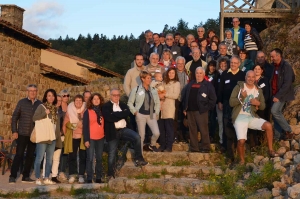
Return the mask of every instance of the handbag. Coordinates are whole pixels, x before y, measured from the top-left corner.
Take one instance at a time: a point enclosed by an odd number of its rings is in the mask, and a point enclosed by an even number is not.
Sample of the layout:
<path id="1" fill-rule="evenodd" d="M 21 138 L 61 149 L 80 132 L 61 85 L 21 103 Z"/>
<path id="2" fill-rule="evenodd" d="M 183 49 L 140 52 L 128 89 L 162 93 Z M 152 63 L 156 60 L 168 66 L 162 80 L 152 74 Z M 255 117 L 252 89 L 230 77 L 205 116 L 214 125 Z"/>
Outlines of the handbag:
<path id="1" fill-rule="evenodd" d="M 48 114 L 47 113 L 47 117 L 43 119 L 35 121 L 35 126 L 31 134 L 30 138 L 31 142 L 36 143 L 51 141 L 55 140 L 56 138 L 54 127 L 54 125 L 51 121 Z M 42 106 L 46 109 L 46 108 L 43 104 Z"/>

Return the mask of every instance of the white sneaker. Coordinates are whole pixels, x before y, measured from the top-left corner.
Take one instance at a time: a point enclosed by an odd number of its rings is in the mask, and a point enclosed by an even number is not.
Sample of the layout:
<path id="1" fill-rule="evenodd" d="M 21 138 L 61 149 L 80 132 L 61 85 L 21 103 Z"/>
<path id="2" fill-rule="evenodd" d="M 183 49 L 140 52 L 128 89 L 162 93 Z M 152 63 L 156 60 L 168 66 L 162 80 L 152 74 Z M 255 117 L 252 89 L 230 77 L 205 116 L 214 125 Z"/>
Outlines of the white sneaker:
<path id="1" fill-rule="evenodd" d="M 64 172 L 60 172 L 58 178 L 60 181 L 67 181 L 67 178 Z"/>
<path id="2" fill-rule="evenodd" d="M 69 183 L 71 184 L 75 182 L 75 176 L 71 176 L 69 179 Z"/>
<path id="3" fill-rule="evenodd" d="M 46 185 L 53 185 L 57 183 L 48 178 L 45 178 L 44 183 Z"/>
<path id="4" fill-rule="evenodd" d="M 84 183 L 85 181 L 83 176 L 81 175 L 80 174 L 78 182 L 80 183 Z"/>
<path id="5" fill-rule="evenodd" d="M 46 185 L 42 182 L 44 181 L 40 179 L 36 179 L 36 183 L 35 181 L 36 185 L 42 186 Z"/>

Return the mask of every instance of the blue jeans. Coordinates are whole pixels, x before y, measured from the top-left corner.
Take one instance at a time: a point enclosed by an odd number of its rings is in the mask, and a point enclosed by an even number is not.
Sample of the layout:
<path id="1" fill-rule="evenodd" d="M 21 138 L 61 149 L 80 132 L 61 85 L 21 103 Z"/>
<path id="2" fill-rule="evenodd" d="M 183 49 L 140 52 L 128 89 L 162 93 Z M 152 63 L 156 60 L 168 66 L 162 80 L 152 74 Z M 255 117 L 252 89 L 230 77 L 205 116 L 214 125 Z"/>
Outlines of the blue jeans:
<path id="1" fill-rule="evenodd" d="M 274 127 L 275 131 L 274 134 L 274 138 L 275 140 L 279 140 L 283 135 L 283 131 L 286 132 L 290 132 L 292 131 L 288 123 L 284 117 L 282 113 L 283 106 L 284 106 L 286 102 L 274 102 L 271 108 L 271 112 L 273 117 L 274 123 Z"/>
<path id="2" fill-rule="evenodd" d="M 118 144 L 119 140 L 128 141 L 132 143 L 134 147 L 135 160 L 139 160 L 143 159 L 142 153 L 141 150 L 141 140 L 140 135 L 136 132 L 128 128 L 123 128 L 118 130 L 117 131 L 117 137 L 119 138 L 109 141 L 108 144 L 108 176 L 114 176 L 115 166 L 115 162 L 117 151 Z"/>
<path id="3" fill-rule="evenodd" d="M 251 59 L 253 62 L 254 64 L 256 59 L 257 53 L 257 51 L 255 50 L 249 50 L 248 53 L 248 59 Z"/>
<path id="4" fill-rule="evenodd" d="M 93 140 L 91 139 L 89 143 L 90 143 L 90 147 L 86 149 L 87 155 L 86 165 L 87 175 L 87 180 L 92 180 L 94 172 L 93 171 L 93 164 L 94 152 L 95 154 L 96 160 L 96 164 L 95 168 L 96 172 L 96 179 L 101 179 L 102 169 L 102 156 L 104 144 L 104 138 L 97 140 Z"/>
<path id="5" fill-rule="evenodd" d="M 45 172 L 45 178 L 48 178 L 50 174 L 52 167 L 52 163 L 54 151 L 55 150 L 56 140 L 53 140 L 51 144 L 37 143 L 36 146 L 36 156 L 34 164 L 34 169 L 36 178 L 40 178 L 40 168 L 43 158 L 46 151 L 46 160 L 43 161 L 46 161 Z"/>

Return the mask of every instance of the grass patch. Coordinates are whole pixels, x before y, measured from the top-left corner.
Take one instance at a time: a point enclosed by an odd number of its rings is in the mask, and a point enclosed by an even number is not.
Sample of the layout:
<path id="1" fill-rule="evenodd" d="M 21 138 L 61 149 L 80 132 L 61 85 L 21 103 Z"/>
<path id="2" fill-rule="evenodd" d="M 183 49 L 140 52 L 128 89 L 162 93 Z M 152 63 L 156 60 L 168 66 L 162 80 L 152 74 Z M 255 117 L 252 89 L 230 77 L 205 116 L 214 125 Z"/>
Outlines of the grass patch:
<path id="1" fill-rule="evenodd" d="M 178 161 L 174 162 L 173 161 L 172 166 L 190 166 L 191 164 L 191 162 L 187 160 L 180 160 Z"/>
<path id="2" fill-rule="evenodd" d="M 160 162 L 155 162 L 151 163 L 152 165 L 157 166 L 163 166 L 168 165 L 168 163 L 163 161 L 158 161 Z"/>
<path id="3" fill-rule="evenodd" d="M 28 192 L 24 191 L 20 192 L 10 192 L 6 194 L 4 194 L 0 193 L 0 197 L 5 198 L 31 198 L 38 197 L 42 195 L 44 195 L 47 193 L 42 193 L 37 189 L 36 189 L 32 192 Z"/>
<path id="4" fill-rule="evenodd" d="M 107 185 L 108 186 L 101 187 L 100 190 L 101 192 L 114 193 L 116 192 L 112 189 Z"/>
<path id="5" fill-rule="evenodd" d="M 70 191 L 70 195 L 78 196 L 79 195 L 86 195 L 86 194 L 91 192 L 91 190 L 89 189 L 84 189 L 82 188 L 78 189 L 74 189 L 74 187 L 72 186 Z"/>
<path id="6" fill-rule="evenodd" d="M 62 187 L 58 187 L 56 190 L 56 192 L 60 193 L 64 192 L 64 188 Z"/>
<path id="7" fill-rule="evenodd" d="M 146 173 L 142 173 L 140 174 L 135 176 L 134 178 L 137 179 L 148 179 L 151 177 Z"/>
<path id="8" fill-rule="evenodd" d="M 153 178 L 160 178 L 160 174 L 156 173 L 152 173 L 151 176 Z"/>
<path id="9" fill-rule="evenodd" d="M 169 173 L 166 171 L 168 170 L 164 169 L 161 171 L 161 175 L 165 175 Z"/>

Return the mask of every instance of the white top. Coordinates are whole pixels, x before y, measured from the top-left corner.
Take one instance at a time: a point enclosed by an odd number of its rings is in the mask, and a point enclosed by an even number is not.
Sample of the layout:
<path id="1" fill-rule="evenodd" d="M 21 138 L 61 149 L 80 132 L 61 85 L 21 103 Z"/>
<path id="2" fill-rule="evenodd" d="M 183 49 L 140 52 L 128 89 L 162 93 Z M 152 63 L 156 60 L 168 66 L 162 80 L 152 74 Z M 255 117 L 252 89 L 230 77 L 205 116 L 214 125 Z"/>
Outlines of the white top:
<path id="1" fill-rule="evenodd" d="M 124 119 L 120 120 L 119 121 L 114 123 L 115 124 L 115 128 L 119 129 L 120 128 L 125 128 L 126 126 L 126 120 Z M 113 104 L 113 112 L 120 112 L 122 111 L 119 105 L 119 103 L 115 103 L 111 101 Z"/>
<path id="2" fill-rule="evenodd" d="M 240 111 L 240 115 L 241 114 L 251 115 L 250 110 L 251 112 L 251 107 L 250 100 L 255 98 L 258 97 L 259 93 L 257 89 L 255 88 L 257 87 L 253 87 L 252 89 L 247 88 L 246 84 L 244 82 L 244 89 L 247 93 L 247 97 L 245 98 L 243 104 L 242 102 L 242 107 Z M 238 97 L 240 100 L 241 96 L 241 92 L 243 92 L 243 90 L 240 90 Z"/>

